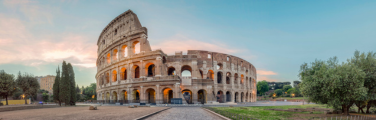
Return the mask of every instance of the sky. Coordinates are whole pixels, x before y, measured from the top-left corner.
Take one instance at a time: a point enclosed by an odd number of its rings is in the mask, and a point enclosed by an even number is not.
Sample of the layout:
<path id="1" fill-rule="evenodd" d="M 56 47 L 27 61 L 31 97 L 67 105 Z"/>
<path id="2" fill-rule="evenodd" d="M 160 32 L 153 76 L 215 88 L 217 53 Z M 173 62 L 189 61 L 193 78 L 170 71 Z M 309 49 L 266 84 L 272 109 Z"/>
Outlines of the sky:
<path id="1" fill-rule="evenodd" d="M 318 60 L 326 60 L 336 55 L 340 61 L 345 61 L 353 56 L 355 49 L 363 52 L 376 51 L 376 1 L 363 1 L 337 0 L 327 1 L 321 0 L 313 1 L 303 0 L 299 1 L 285 0 L 274 1 L 270 0 L 255 1 L 247 0 L 230 1 L 226 0 L 148 0 L 136 0 L 132 1 L 124 0 L 113 1 L 77 0 L 43 0 L 39 1 L 27 0 L 0 0 L 0 69 L 8 73 L 17 74 L 19 71 L 23 73 L 30 73 L 36 76 L 56 75 L 56 70 L 63 60 L 73 64 L 76 77 L 76 83 L 80 86 L 87 86 L 91 83 L 95 83 L 97 48 L 96 43 L 101 32 L 107 24 L 120 14 L 130 9 L 136 13 L 142 25 L 148 28 L 148 39 L 153 49 L 161 49 L 166 53 L 172 55 L 175 51 L 200 50 L 214 51 L 233 55 L 244 59 L 253 64 L 257 70 L 257 81 L 263 80 L 282 82 L 299 80 L 298 76 L 300 65 Z"/>

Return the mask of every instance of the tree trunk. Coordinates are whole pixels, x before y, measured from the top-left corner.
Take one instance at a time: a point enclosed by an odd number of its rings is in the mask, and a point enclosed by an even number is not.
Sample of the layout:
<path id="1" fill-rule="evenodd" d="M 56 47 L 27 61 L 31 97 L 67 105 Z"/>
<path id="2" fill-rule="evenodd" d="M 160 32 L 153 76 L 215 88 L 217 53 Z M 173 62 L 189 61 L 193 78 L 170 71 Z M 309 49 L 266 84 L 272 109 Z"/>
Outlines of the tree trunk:
<path id="1" fill-rule="evenodd" d="M 6 105 L 8 105 L 8 101 L 7 96 L 5 96 L 6 100 Z"/>
<path id="2" fill-rule="evenodd" d="M 360 113 L 360 103 L 359 102 L 355 102 L 355 104 L 358 108 L 358 112 L 356 113 Z"/>
<path id="3" fill-rule="evenodd" d="M 59 106 L 61 106 L 61 101 L 59 99 Z"/>
<path id="4" fill-rule="evenodd" d="M 351 105 L 345 106 L 347 105 L 342 105 L 342 111 L 345 115 L 349 115 L 349 107 L 347 107 Z"/>
<path id="5" fill-rule="evenodd" d="M 368 115 L 370 113 L 369 110 L 372 105 L 372 101 L 368 101 L 367 106 L 366 114 L 367 113 Z"/>
<path id="6" fill-rule="evenodd" d="M 363 107 L 364 109 L 365 105 L 362 105 L 360 109 L 364 115 Z"/>

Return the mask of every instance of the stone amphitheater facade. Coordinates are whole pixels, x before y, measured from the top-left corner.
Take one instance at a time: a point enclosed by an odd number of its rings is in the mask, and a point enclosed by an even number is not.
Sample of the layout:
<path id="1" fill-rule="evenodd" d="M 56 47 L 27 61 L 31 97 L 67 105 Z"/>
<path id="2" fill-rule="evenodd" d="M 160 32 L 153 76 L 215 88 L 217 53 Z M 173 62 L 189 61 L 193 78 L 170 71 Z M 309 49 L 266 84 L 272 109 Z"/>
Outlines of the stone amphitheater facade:
<path id="1" fill-rule="evenodd" d="M 186 55 L 181 52 L 177 52 L 173 55 L 167 55 L 160 49 L 152 50 L 148 40 L 147 28 L 142 26 L 136 14 L 129 9 L 115 18 L 104 28 L 99 37 L 97 43 L 98 47 L 97 70 L 96 78 L 97 86 L 97 100 L 112 101 L 116 102 L 151 103 L 161 104 L 170 103 L 172 98 L 183 98 L 183 103 L 196 104 L 204 103 L 209 104 L 248 102 L 256 102 L 256 68 L 250 63 L 238 57 L 226 54 L 201 50 L 188 50 Z"/>

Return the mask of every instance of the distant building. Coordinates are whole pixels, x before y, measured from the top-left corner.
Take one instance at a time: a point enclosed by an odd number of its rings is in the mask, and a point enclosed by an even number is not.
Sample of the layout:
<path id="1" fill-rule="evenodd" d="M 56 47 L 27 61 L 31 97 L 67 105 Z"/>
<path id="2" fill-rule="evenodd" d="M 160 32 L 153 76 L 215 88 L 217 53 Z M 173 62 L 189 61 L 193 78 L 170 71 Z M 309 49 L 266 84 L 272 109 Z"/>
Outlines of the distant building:
<path id="1" fill-rule="evenodd" d="M 48 75 L 47 76 L 41 77 L 40 84 L 40 89 L 43 89 L 49 92 L 50 95 L 53 94 L 53 85 L 55 81 L 55 77 L 57 76 Z"/>
<path id="2" fill-rule="evenodd" d="M 291 85 L 291 82 L 267 82 L 269 86 L 269 90 L 282 89 L 284 85 Z"/>
<path id="3" fill-rule="evenodd" d="M 43 76 L 36 76 L 36 80 L 37 78 L 39 85 L 41 81 L 41 78 L 43 78 Z"/>

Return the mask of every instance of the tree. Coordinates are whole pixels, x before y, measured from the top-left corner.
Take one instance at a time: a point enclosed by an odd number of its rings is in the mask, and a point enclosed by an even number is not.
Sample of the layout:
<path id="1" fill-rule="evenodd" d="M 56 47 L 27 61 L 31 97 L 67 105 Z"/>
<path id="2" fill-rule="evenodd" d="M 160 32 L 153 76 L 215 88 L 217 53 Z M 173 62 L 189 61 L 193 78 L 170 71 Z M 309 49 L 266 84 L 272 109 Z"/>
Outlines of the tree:
<path id="1" fill-rule="evenodd" d="M 59 95 L 60 101 L 65 103 L 65 106 L 70 104 L 71 95 L 69 94 L 71 93 L 70 88 L 69 71 L 68 67 L 65 61 L 63 61 L 62 68 L 61 78 L 59 86 Z"/>
<path id="2" fill-rule="evenodd" d="M 14 75 L 10 74 L 7 74 L 5 71 L 1 70 L 0 73 L 0 96 L 4 97 L 6 100 L 6 105 L 8 105 L 8 96 L 12 96 L 13 94 L 16 90 L 16 84 L 14 79 Z"/>
<path id="3" fill-rule="evenodd" d="M 356 104 L 358 107 L 359 108 L 358 111 L 361 110 L 364 114 L 361 104 L 365 105 L 363 106 L 368 108 L 367 109 L 366 113 L 370 113 L 369 110 L 371 106 L 375 106 L 376 98 L 376 53 L 372 52 L 364 53 L 365 52 L 361 53 L 359 51 L 355 51 L 354 56 L 349 60 L 348 61 L 352 63 L 365 72 L 364 84 L 364 88 L 365 87 L 368 89 L 367 96 L 363 98 L 359 98 Z"/>
<path id="4" fill-rule="evenodd" d="M 70 105 L 75 105 L 75 103 L 77 100 L 77 94 L 75 86 L 75 76 L 73 68 L 71 64 L 69 62 L 67 66 L 68 66 L 69 79 L 70 85 L 70 98 L 71 96 L 70 101 Z"/>
<path id="5" fill-rule="evenodd" d="M 281 96 L 283 94 L 283 90 L 282 89 L 278 89 L 273 92 L 278 96 Z"/>
<path id="6" fill-rule="evenodd" d="M 45 92 L 42 93 L 42 98 L 44 102 L 47 102 L 49 98 L 49 94 Z"/>
<path id="7" fill-rule="evenodd" d="M 82 100 L 81 99 L 81 91 L 78 85 L 77 84 L 76 90 L 76 94 L 77 98 L 76 96 L 76 101 Z"/>
<path id="8" fill-rule="evenodd" d="M 350 63 L 346 63 L 338 64 L 337 58 L 335 57 L 325 61 L 317 60 L 309 65 L 310 64 L 305 63 L 301 65 L 300 70 L 299 76 L 302 81 L 301 85 L 300 83 L 301 90 L 305 96 L 309 96 L 309 101 L 315 102 L 321 104 L 326 104 L 338 110 L 341 109 L 347 115 L 349 115 L 349 109 L 357 99 L 366 96 L 367 90 L 364 86 L 364 79 L 365 73 L 355 65 Z"/>
<path id="9" fill-rule="evenodd" d="M 39 90 L 40 87 L 38 82 L 36 78 L 32 75 L 26 73 L 22 75 L 21 75 L 20 71 L 16 80 L 16 83 L 19 88 L 22 89 L 24 96 L 27 97 L 36 95 L 38 90 Z M 27 104 L 26 97 L 25 99 L 25 104 Z"/>
<path id="10" fill-rule="evenodd" d="M 56 71 L 56 75 L 55 80 L 53 87 L 53 100 L 58 102 L 60 107 L 61 105 L 61 101 L 59 97 L 60 95 L 59 96 L 60 92 L 60 86 L 59 88 L 60 84 L 60 71 L 59 66 Z"/>
<path id="11" fill-rule="evenodd" d="M 264 80 L 263 81 L 257 82 L 257 91 L 260 92 L 261 96 L 262 95 L 266 92 L 269 91 L 269 87 L 268 83 Z"/>
<path id="12" fill-rule="evenodd" d="M 286 91 L 292 88 L 292 86 L 290 85 L 284 85 L 282 90 L 284 91 L 282 92 L 288 92 Z"/>
<path id="13" fill-rule="evenodd" d="M 296 88 L 291 88 L 285 92 L 287 92 L 287 94 L 295 94 L 296 96 Z"/>

